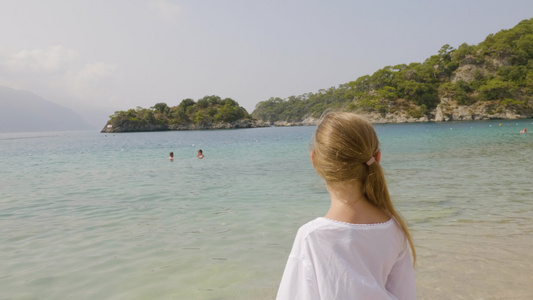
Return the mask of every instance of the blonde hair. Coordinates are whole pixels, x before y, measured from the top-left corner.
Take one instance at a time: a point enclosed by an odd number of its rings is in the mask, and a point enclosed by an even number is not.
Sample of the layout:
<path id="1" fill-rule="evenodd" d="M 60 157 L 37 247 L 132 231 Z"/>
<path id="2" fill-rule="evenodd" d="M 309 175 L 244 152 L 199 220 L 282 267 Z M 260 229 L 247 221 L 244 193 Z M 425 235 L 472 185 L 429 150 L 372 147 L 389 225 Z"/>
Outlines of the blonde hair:
<path id="1" fill-rule="evenodd" d="M 395 218 L 405 233 L 411 248 L 414 262 L 416 259 L 416 254 L 414 244 L 404 219 L 395 209 L 389 195 L 383 170 L 377 161 L 369 165 L 365 164 L 379 152 L 379 142 L 374 129 L 369 122 L 351 113 L 329 113 L 324 118 L 315 131 L 313 150 L 314 154 L 313 165 L 318 174 L 328 182 L 337 183 L 349 182 L 355 180 L 362 184 L 364 195 L 371 204 L 385 211 Z"/>

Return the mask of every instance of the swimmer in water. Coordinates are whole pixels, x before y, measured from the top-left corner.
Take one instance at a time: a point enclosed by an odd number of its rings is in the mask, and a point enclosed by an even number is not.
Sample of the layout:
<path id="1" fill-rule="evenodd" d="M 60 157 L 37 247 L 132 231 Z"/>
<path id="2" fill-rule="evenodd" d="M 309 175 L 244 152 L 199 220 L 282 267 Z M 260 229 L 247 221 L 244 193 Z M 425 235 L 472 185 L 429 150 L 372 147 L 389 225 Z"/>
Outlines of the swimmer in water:
<path id="1" fill-rule="evenodd" d="M 521 131 L 519 132 L 521 133 L 527 133 L 527 129 L 525 128 Z"/>
<path id="2" fill-rule="evenodd" d="M 204 157 L 203 152 L 200 148 L 197 152 L 197 158 L 199 159 L 203 159 Z"/>
<path id="3" fill-rule="evenodd" d="M 175 153 L 171 152 L 170 151 L 168 159 L 171 161 L 175 160 L 174 159 L 174 154 Z"/>

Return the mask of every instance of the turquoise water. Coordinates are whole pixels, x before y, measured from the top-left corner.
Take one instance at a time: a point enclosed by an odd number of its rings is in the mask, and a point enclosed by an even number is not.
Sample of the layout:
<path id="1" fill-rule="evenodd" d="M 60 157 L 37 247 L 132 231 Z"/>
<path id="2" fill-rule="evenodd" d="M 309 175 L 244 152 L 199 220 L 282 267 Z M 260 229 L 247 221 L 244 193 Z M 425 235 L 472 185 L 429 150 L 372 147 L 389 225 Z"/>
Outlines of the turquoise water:
<path id="1" fill-rule="evenodd" d="M 0 134 L 0 299 L 273 299 L 297 228 L 309 220 L 326 212 L 329 201 L 323 182 L 314 172 L 308 158 L 307 145 L 315 127 L 290 127 L 231 130 L 105 134 L 93 132 L 67 132 Z M 533 127 L 533 120 L 381 125 L 375 125 L 382 144 L 382 165 L 386 171 L 390 191 L 397 207 L 410 223 L 418 250 L 417 281 L 419 299 L 531 299 L 533 295 L 531 263 L 533 242 L 533 134 L 518 134 L 523 127 Z M 206 159 L 196 160 L 197 149 L 203 149 Z M 176 159 L 172 162 L 166 158 L 172 150 Z"/>

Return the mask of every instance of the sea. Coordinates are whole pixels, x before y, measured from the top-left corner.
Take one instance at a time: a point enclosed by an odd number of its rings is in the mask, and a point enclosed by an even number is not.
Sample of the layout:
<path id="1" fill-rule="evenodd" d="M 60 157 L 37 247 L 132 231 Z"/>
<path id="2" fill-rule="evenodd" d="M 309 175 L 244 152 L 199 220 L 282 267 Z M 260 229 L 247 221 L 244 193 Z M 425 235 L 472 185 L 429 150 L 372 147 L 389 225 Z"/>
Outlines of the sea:
<path id="1" fill-rule="evenodd" d="M 182 131 L 127 133 L 72 132 L 0 133 L 0 299 L 274 299 L 297 229 L 305 223 L 328 212 L 329 198 L 323 180 L 315 173 L 309 158 L 309 145 L 315 126 L 202 131 Z M 392 199 L 409 224 L 417 250 L 416 274 L 418 299 L 533 299 L 533 119 L 489 121 L 375 125 L 381 145 L 382 161 Z M 204 159 L 196 159 L 197 149 L 203 149 Z M 530 127 L 532 133 L 520 134 L 524 127 Z M 169 152 L 174 152 L 174 161 L 168 160 Z"/>

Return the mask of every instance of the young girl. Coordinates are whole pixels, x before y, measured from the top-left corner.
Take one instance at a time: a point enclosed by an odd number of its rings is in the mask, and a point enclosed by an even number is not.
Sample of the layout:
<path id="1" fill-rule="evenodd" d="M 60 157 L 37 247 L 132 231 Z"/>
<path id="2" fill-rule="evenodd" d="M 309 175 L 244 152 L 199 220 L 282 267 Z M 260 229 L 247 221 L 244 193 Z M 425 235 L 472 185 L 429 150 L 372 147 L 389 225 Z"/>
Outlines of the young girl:
<path id="1" fill-rule="evenodd" d="M 416 294 L 413 263 L 409 249 L 416 258 L 414 246 L 405 222 L 395 209 L 391 201 L 380 164 L 381 154 L 376 134 L 370 123 L 353 114 L 347 113 L 331 113 L 326 116 L 316 130 L 314 138 L 314 148 L 311 154 L 311 159 L 316 172 L 325 179 L 326 185 L 331 198 L 330 208 L 325 217 L 318 218 L 304 225 L 299 229 L 283 275 L 277 296 L 277 300 L 316 299 L 336 300 L 349 299 L 416 299 Z"/>

